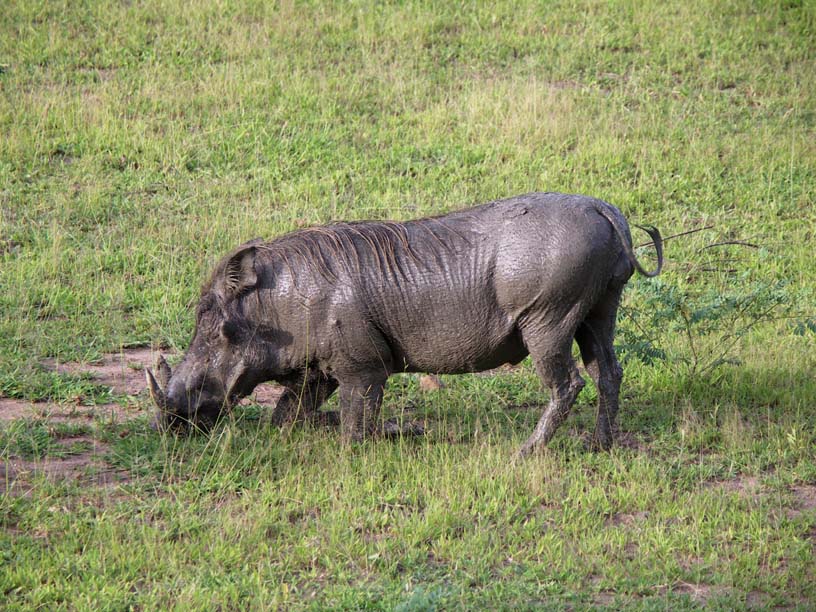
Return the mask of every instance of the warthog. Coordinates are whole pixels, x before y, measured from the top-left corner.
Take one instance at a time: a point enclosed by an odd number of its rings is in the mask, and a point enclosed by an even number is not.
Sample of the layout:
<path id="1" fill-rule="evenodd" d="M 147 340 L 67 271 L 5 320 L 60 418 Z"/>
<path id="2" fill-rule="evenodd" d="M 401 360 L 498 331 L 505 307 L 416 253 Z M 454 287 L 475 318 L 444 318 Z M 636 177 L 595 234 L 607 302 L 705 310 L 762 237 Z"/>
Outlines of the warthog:
<path id="1" fill-rule="evenodd" d="M 468 373 L 518 363 L 530 353 L 540 380 L 551 392 L 539 422 L 519 452 L 526 454 L 549 441 L 584 385 L 570 353 L 575 338 L 587 369 L 598 387 L 599 406 L 592 444 L 606 450 L 612 443 L 622 371 L 612 348 L 616 314 L 622 290 L 635 269 L 647 276 L 659 275 L 662 264 L 662 240 L 656 227 L 643 228 L 653 239 L 658 261 L 654 272 L 645 271 L 635 258 L 628 223 L 616 207 L 595 198 L 554 193 L 535 193 L 490 203 L 441 216 L 404 222 L 365 222 L 339 223 L 294 231 L 270 242 L 255 240 L 242 245 L 222 259 L 201 292 L 192 344 L 174 373 L 162 359 L 156 375 L 146 370 L 148 386 L 159 411 L 159 426 L 175 428 L 190 423 L 206 427 L 224 410 L 265 381 L 276 381 L 287 389 L 272 415 L 278 423 L 326 415 L 317 409 L 338 388 L 340 396 L 340 427 L 344 440 L 359 441 L 381 430 L 378 417 L 386 379 L 394 372 Z"/>

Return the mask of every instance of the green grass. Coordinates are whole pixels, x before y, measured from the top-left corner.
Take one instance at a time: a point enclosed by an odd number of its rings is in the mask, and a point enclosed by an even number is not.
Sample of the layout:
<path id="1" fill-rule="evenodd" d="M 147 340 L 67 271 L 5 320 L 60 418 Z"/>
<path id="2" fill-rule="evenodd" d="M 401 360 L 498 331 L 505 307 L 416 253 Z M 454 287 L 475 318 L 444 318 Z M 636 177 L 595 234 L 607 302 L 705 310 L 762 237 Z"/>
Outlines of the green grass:
<path id="1" fill-rule="evenodd" d="M 251 407 L 207 437 L 176 440 L 151 433 L 144 417 L 125 424 L 90 422 L 75 432 L 46 420 L 10 422 L 0 431 L 0 454 L 7 465 L 20 458 L 35 466 L 86 453 L 127 479 L 117 486 L 99 486 L 93 477 L 54 481 L 38 475 L 25 477 L 26 494 L 0 497 L 0 586 L 8 609 L 507 609 L 604 607 L 642 609 L 801 607 L 816 606 L 816 511 L 802 494 L 816 486 L 814 231 L 816 224 L 816 3 L 805 1 L 463 3 L 181 2 L 10 2 L 0 11 L 0 396 L 62 402 L 109 402 L 111 393 L 82 378 L 60 376 L 40 365 L 47 359 L 94 361 L 102 353 L 145 343 L 182 351 L 189 340 L 199 287 L 216 260 L 236 243 L 334 219 L 410 218 L 538 189 L 592 194 L 616 204 L 635 223 L 656 224 L 666 236 L 710 224 L 714 228 L 670 241 L 661 284 L 635 280 L 625 296 L 619 339 L 627 357 L 620 422 L 629 443 L 603 455 L 584 452 L 582 435 L 593 425 L 591 385 L 547 451 L 521 464 L 509 459 L 537 419 L 538 384 L 530 367 L 495 377 L 450 377 L 439 393 L 421 394 L 414 379 L 391 381 L 386 408 L 394 415 L 407 408 L 430 422 L 426 438 L 342 448 L 334 431 L 273 431 Z M 759 247 L 706 245 L 740 239 Z"/>

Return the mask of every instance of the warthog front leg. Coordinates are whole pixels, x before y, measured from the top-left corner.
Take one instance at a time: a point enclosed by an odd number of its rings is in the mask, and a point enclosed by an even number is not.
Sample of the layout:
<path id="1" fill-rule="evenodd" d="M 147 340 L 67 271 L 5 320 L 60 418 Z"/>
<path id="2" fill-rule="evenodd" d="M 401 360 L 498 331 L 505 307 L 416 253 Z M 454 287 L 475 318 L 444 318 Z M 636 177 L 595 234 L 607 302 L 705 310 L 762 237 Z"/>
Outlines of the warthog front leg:
<path id="1" fill-rule="evenodd" d="M 335 412 L 321 412 L 319 409 L 338 387 L 337 381 L 319 372 L 310 372 L 307 376 L 298 378 L 285 385 L 285 390 L 273 412 L 271 418 L 273 424 L 280 426 L 307 421 L 320 425 L 335 426 L 339 425 L 340 421 L 339 415 Z"/>
<path id="2" fill-rule="evenodd" d="M 344 380 L 340 382 L 340 412 L 341 430 L 344 441 L 349 442 L 360 442 L 373 435 L 379 433 L 379 416 L 385 382 L 384 378 L 374 378 L 372 379 Z"/>

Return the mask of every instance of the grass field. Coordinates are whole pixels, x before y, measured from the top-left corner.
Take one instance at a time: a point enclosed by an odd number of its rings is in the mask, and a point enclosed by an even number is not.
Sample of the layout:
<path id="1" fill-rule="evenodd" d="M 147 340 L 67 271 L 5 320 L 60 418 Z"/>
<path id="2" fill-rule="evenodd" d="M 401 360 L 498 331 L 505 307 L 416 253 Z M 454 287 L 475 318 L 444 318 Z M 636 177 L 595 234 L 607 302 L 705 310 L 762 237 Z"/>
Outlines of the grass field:
<path id="1" fill-rule="evenodd" d="M 0 399 L 29 411 L 4 415 L 0 429 L 0 588 L 5 610 L 422 609 L 814 609 L 816 605 L 816 235 L 816 3 L 808 0 L 423 3 L 9 1 L 0 12 Z M 618 446 L 608 453 L 588 453 L 583 442 L 594 421 L 594 390 L 589 384 L 549 448 L 525 462 L 512 462 L 511 455 L 532 429 L 544 399 L 530 363 L 489 376 L 444 377 L 444 389 L 422 393 L 415 377 L 393 377 L 384 410 L 428 421 L 423 439 L 371 442 L 349 449 L 329 429 L 273 429 L 259 404 L 239 408 L 209 436 L 166 438 L 148 429 L 149 401 L 145 393 L 122 393 L 53 364 L 94 364 L 106 354 L 144 346 L 179 354 L 190 339 L 199 287 L 218 258 L 237 243 L 335 219 L 407 219 L 535 190 L 585 193 L 611 201 L 634 223 L 656 224 L 665 236 L 706 228 L 668 241 L 666 270 L 657 281 L 633 280 L 625 295 L 618 335 L 625 370 Z M 76 466 L 48 474 L 44 465 Z"/>

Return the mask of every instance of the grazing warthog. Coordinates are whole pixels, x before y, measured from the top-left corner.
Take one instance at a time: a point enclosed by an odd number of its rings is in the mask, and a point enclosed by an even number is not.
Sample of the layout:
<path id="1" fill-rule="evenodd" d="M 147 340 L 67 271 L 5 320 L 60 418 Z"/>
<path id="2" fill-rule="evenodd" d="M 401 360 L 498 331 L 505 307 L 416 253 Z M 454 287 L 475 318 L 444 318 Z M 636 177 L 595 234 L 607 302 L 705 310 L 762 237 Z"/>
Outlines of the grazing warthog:
<path id="1" fill-rule="evenodd" d="M 224 410 L 264 381 L 275 380 L 287 389 L 272 416 L 279 423 L 326 415 L 317 409 L 338 388 L 340 396 L 340 425 L 344 439 L 356 442 L 379 431 L 379 411 L 386 379 L 394 372 L 466 373 L 487 370 L 531 355 L 538 375 L 552 395 L 536 427 L 519 452 L 526 454 L 549 441 L 584 385 L 570 353 L 573 339 L 577 340 L 585 366 L 598 387 L 599 403 L 593 446 L 606 450 L 612 443 L 622 371 L 612 348 L 616 314 L 622 290 L 635 269 L 647 276 L 659 275 L 662 264 L 662 240 L 656 227 L 642 228 L 652 237 L 659 261 L 653 273 L 643 269 L 634 256 L 628 224 L 616 207 L 591 197 L 553 193 L 532 193 L 436 217 L 405 222 L 367 222 L 339 223 L 296 231 L 269 242 L 255 240 L 242 245 L 220 261 L 201 294 L 192 344 L 174 373 L 161 358 L 157 373 L 145 372 L 152 397 L 159 408 L 159 426 L 174 428 L 190 423 L 206 427 Z"/>

